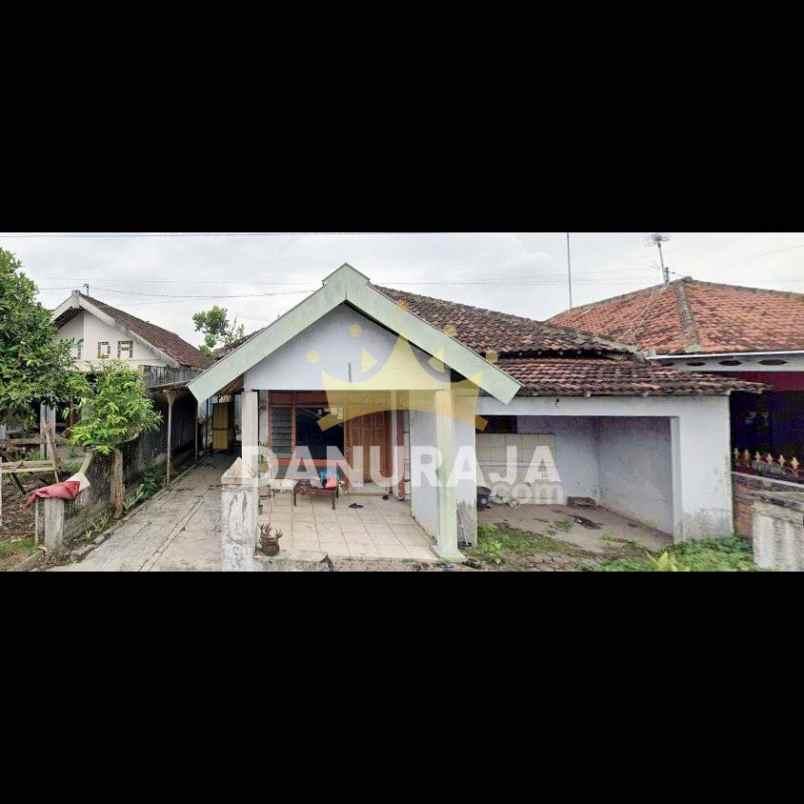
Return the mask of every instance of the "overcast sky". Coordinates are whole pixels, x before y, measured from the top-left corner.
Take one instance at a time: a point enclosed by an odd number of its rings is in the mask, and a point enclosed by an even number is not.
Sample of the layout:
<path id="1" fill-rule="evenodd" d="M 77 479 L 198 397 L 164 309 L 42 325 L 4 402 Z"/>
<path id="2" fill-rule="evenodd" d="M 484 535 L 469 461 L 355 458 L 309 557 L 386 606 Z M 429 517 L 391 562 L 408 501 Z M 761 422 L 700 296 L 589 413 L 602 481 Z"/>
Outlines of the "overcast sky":
<path id="1" fill-rule="evenodd" d="M 271 322 L 319 286 L 322 278 L 346 261 L 367 275 L 374 283 L 544 320 L 568 307 L 566 234 L 363 234 L 169 235 L 0 234 L 0 246 L 16 254 L 39 287 L 41 302 L 51 309 L 86 282 L 92 296 L 173 331 L 197 346 L 201 341 L 190 320 L 193 313 L 217 303 L 225 307 L 251 331 Z M 672 239 L 664 246 L 665 261 L 676 278 L 689 275 L 701 280 L 804 292 L 804 234 L 700 234 L 668 233 Z M 649 233 L 571 234 L 574 306 L 660 283 L 657 249 L 645 244 Z"/>

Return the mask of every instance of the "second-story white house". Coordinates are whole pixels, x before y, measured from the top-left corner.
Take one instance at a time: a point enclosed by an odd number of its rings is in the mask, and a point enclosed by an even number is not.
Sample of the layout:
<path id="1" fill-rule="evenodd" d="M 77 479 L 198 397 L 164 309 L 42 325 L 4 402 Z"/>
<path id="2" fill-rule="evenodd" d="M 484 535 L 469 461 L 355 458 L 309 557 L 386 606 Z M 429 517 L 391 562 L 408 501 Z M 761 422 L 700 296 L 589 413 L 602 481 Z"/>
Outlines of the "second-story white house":
<path id="1" fill-rule="evenodd" d="M 106 359 L 119 359 L 141 368 L 149 379 L 148 385 L 157 385 L 191 376 L 211 362 L 196 348 L 176 334 L 75 290 L 51 315 L 60 337 L 75 339 L 74 353 L 76 368 L 89 373 L 94 365 Z"/>

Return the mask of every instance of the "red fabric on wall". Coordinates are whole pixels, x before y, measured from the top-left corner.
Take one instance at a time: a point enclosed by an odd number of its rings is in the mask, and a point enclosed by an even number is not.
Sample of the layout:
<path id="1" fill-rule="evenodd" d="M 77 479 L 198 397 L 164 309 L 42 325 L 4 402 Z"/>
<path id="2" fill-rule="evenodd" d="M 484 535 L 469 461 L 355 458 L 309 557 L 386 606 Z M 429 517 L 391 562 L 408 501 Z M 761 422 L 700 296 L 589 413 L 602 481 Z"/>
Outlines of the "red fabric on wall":
<path id="1" fill-rule="evenodd" d="M 62 482 L 38 489 L 31 493 L 27 499 L 23 507 L 25 509 L 32 505 L 37 498 L 58 498 L 66 500 L 73 500 L 78 496 L 80 489 L 80 483 L 76 480 L 67 480 Z"/>

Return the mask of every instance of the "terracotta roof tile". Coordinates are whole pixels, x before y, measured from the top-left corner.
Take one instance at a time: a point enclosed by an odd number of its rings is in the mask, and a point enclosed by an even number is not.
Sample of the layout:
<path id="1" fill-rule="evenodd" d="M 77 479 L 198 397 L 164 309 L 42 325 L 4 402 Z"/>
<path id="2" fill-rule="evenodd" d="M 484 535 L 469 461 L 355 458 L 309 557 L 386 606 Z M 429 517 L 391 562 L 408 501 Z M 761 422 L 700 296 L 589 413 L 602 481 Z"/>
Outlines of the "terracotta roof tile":
<path id="1" fill-rule="evenodd" d="M 376 289 L 391 299 L 401 304 L 410 312 L 443 331 L 451 327 L 455 329 L 451 334 L 465 345 L 479 353 L 495 352 L 500 355 L 507 354 L 545 352 L 606 353 L 627 351 L 623 344 L 593 334 L 585 333 L 519 316 L 383 287 L 371 285 Z"/>
<path id="2" fill-rule="evenodd" d="M 569 310 L 550 319 L 548 323 L 578 329 L 655 350 L 658 354 L 725 353 L 804 350 L 804 294 L 698 281 L 688 277 L 668 284 L 656 286 Z"/>
<path id="3" fill-rule="evenodd" d="M 519 395 L 608 396 L 669 395 L 721 395 L 737 390 L 759 392 L 766 386 L 725 377 L 681 371 L 645 362 L 633 354 L 634 349 L 606 338 L 509 314 L 377 286 L 372 286 L 392 300 L 403 303 L 407 310 L 441 330 L 454 327 L 452 336 L 484 356 L 496 352 L 496 365 L 523 385 Z M 264 330 L 257 330 L 234 344 L 215 351 L 219 359 Z"/>
<path id="4" fill-rule="evenodd" d="M 522 396 L 549 395 L 572 396 L 624 396 L 707 395 L 723 395 L 732 391 L 761 392 L 766 386 L 721 376 L 680 371 L 629 357 L 621 359 L 547 358 L 503 359 L 496 364 L 524 386 L 517 394 Z"/>

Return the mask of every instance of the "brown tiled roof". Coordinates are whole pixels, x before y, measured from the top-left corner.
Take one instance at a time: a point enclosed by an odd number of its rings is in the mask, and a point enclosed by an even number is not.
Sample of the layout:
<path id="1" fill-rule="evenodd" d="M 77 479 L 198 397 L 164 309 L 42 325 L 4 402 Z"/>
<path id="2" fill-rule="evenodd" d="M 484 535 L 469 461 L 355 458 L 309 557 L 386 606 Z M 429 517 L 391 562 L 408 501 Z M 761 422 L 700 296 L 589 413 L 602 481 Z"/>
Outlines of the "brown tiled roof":
<path id="1" fill-rule="evenodd" d="M 628 356 L 621 359 L 590 358 L 540 358 L 502 359 L 496 364 L 524 386 L 517 395 L 526 396 L 655 396 L 678 395 L 722 395 L 735 391 L 761 392 L 766 386 L 721 376 L 681 371 L 664 367 Z"/>
<path id="2" fill-rule="evenodd" d="M 219 347 L 213 351 L 213 360 L 215 361 L 219 360 L 241 346 L 249 340 L 264 331 L 267 327 L 263 327 L 248 334 L 238 339 L 230 344 Z"/>
<path id="3" fill-rule="evenodd" d="M 627 351 L 627 347 L 596 335 L 577 331 L 527 318 L 393 289 L 372 285 L 377 290 L 396 302 L 403 304 L 408 311 L 443 331 L 450 326 L 454 327 L 454 337 L 468 347 L 481 354 L 492 351 L 500 355 L 507 354 L 548 352 L 585 353 L 607 353 Z"/>
<path id="4" fill-rule="evenodd" d="M 549 323 L 578 329 L 655 350 L 659 354 L 726 353 L 804 350 L 804 294 L 753 288 L 700 281 L 687 277 L 667 284 L 656 286 L 569 310 L 550 319 Z"/>
<path id="5" fill-rule="evenodd" d="M 198 349 L 190 344 L 174 333 L 136 317 L 124 311 L 107 304 L 85 294 L 79 295 L 114 319 L 120 324 L 175 360 L 179 365 L 196 368 L 205 368 L 210 364 L 210 360 Z"/>
<path id="6" fill-rule="evenodd" d="M 518 316 L 377 286 L 372 286 L 395 302 L 402 302 L 408 311 L 443 331 L 451 325 L 454 329 L 453 337 L 484 356 L 496 352 L 496 365 L 523 385 L 519 395 L 599 396 L 678 395 L 723 395 L 735 390 L 759 392 L 766 386 L 719 376 L 685 372 L 648 363 L 633 354 L 634 349 L 612 340 Z M 215 357 L 219 359 L 260 333 L 261 328 L 229 346 L 216 350 Z"/>

